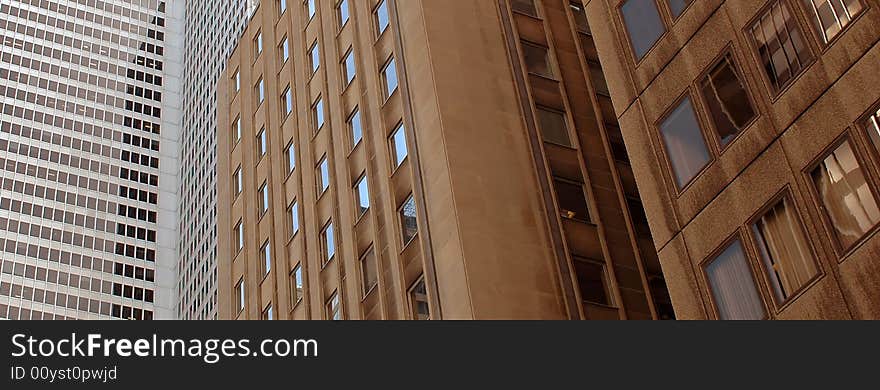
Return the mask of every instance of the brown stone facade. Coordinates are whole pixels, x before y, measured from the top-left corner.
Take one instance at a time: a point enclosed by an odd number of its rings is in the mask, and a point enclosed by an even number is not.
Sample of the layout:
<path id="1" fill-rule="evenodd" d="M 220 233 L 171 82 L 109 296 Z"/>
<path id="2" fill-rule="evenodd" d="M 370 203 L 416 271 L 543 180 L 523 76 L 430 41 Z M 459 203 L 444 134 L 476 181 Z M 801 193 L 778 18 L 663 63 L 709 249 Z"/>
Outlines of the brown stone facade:
<path id="1" fill-rule="evenodd" d="M 564 0 L 544 0 L 532 7 L 504 0 L 429 0 L 307 1 L 287 0 L 282 13 L 281 1 L 263 1 L 231 58 L 219 85 L 218 208 L 220 317 L 226 319 L 653 319 L 674 317 L 653 243 L 583 8 Z M 355 142 L 353 118 L 359 118 L 362 140 Z M 333 240 L 326 240 L 331 223 Z"/>
<path id="2" fill-rule="evenodd" d="M 880 243 L 877 204 L 880 187 L 880 151 L 877 116 L 880 99 L 880 2 L 873 0 L 835 1 L 786 0 L 688 1 L 644 0 L 585 0 L 585 5 L 638 186 L 644 195 L 643 200 L 678 319 L 752 318 L 785 319 L 880 319 Z M 699 128 L 686 137 L 684 131 L 695 121 Z"/>

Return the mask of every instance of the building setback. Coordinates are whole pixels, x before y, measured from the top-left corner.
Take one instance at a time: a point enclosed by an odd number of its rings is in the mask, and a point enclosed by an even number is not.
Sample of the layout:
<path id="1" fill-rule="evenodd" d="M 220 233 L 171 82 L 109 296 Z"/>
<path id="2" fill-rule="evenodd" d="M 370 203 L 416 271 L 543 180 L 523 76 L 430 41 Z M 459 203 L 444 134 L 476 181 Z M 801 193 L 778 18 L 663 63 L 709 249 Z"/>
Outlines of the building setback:
<path id="1" fill-rule="evenodd" d="M 564 0 L 524 1 L 262 1 L 220 79 L 218 119 L 218 227 L 219 317 L 226 319 L 644 319 L 674 317 L 629 162 L 582 7 Z"/>
<path id="2" fill-rule="evenodd" d="M 162 319 L 175 317 L 178 226 L 177 194 L 179 109 L 183 2 L 154 0 L 100 1 L 11 0 L 0 3 L 0 30 L 2 34 L 0 68 L 0 242 L 0 319 Z"/>
<path id="3" fill-rule="evenodd" d="M 677 317 L 689 319 L 880 319 L 880 252 L 878 196 L 880 187 L 880 130 L 877 117 L 880 98 L 880 2 L 871 0 L 753 0 L 723 1 L 585 0 L 598 49 L 640 190 L 653 196 L 643 198 Z"/>

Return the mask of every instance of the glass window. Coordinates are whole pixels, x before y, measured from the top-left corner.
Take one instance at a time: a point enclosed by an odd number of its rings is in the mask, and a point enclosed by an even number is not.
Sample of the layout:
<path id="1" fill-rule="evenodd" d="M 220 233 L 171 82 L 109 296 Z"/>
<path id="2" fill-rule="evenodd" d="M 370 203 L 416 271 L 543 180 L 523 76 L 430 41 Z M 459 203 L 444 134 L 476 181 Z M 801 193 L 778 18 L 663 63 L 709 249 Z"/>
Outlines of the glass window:
<path id="1" fill-rule="evenodd" d="M 282 105 L 284 112 L 283 112 L 285 119 L 292 113 L 293 109 L 293 98 L 292 93 L 289 86 L 288 86 L 282 95 Z"/>
<path id="2" fill-rule="evenodd" d="M 242 133 L 241 118 L 237 117 L 234 122 L 232 128 L 233 135 L 234 137 L 234 141 L 233 143 L 235 144 L 241 139 Z"/>
<path id="3" fill-rule="evenodd" d="M 864 125 L 870 139 L 876 151 L 880 151 L 880 109 L 878 111 L 869 116 Z"/>
<path id="4" fill-rule="evenodd" d="M 810 19 L 812 19 L 814 27 L 818 32 L 824 43 L 828 43 L 844 28 L 851 22 L 853 18 L 860 14 L 865 8 L 860 0 L 802 0 Z"/>
<path id="5" fill-rule="evenodd" d="M 364 214 L 369 210 L 370 206 L 370 200 L 369 195 L 368 182 L 366 174 L 363 174 L 355 185 L 354 190 L 356 198 L 357 204 L 357 215 L 360 216 Z"/>
<path id="6" fill-rule="evenodd" d="M 612 306 L 611 294 L 609 289 L 605 263 L 594 261 L 573 256 L 573 263 L 578 282 L 579 289 L 581 293 L 582 300 L 592 303 L 609 306 Z"/>
<path id="7" fill-rule="evenodd" d="M 268 146 L 267 143 L 267 137 L 265 129 L 261 129 L 257 136 L 257 149 L 258 155 L 257 153 L 259 159 L 266 155 Z"/>
<path id="8" fill-rule="evenodd" d="M 552 67 L 549 56 L 549 48 L 524 41 L 521 41 L 525 65 L 528 72 L 550 78 L 554 77 Z"/>
<path id="9" fill-rule="evenodd" d="M 413 319 L 418 320 L 430 320 L 431 318 L 430 306 L 428 300 L 427 291 L 424 278 L 420 278 L 409 290 L 409 297 Z"/>
<path id="10" fill-rule="evenodd" d="M 390 21 L 389 14 L 386 1 L 382 0 L 377 7 L 374 12 L 374 16 L 377 29 L 377 36 L 381 36 L 387 29 L 389 25 Z"/>
<path id="11" fill-rule="evenodd" d="M 340 308 L 340 304 L 338 295 L 335 291 L 328 300 L 326 304 L 326 310 L 327 320 L 342 320 L 342 314 Z"/>
<path id="12" fill-rule="evenodd" d="M 353 50 L 349 48 L 349 50 L 345 56 L 343 63 L 343 67 L 344 76 L 346 81 L 346 85 L 349 85 L 354 80 L 356 73 L 356 66 L 354 54 Z"/>
<path id="13" fill-rule="evenodd" d="M 241 219 L 236 225 L 234 229 L 234 235 L 236 243 L 235 254 L 239 253 L 243 250 L 245 242 L 244 239 L 244 228 Z"/>
<path id="14" fill-rule="evenodd" d="M 238 299 L 237 305 L 237 312 L 239 313 L 243 312 L 246 306 L 244 281 L 243 278 L 238 281 L 235 288 Z"/>
<path id="15" fill-rule="evenodd" d="M 294 269 L 291 274 L 291 296 L 292 306 L 294 306 L 300 302 L 304 298 L 303 291 L 303 278 L 301 265 L 298 264 Z"/>
<path id="16" fill-rule="evenodd" d="M 287 37 L 285 36 L 282 41 L 281 46 L 280 44 L 281 62 L 283 64 L 287 62 L 289 58 L 289 43 Z"/>
<path id="17" fill-rule="evenodd" d="M 289 222 L 290 223 L 289 230 L 291 236 L 295 236 L 298 232 L 300 227 L 298 207 L 298 203 L 295 199 L 288 208 Z"/>
<path id="18" fill-rule="evenodd" d="M 259 190 L 260 200 L 260 216 L 264 215 L 269 209 L 269 199 L 268 184 L 264 182 L 262 186 L 261 186 Z"/>
<path id="19" fill-rule="evenodd" d="M 757 48 L 766 73 L 772 85 L 773 93 L 777 93 L 799 74 L 812 59 L 812 55 L 804 39 L 799 26 L 783 0 L 777 0 L 756 22 L 751 28 L 751 34 Z"/>
<path id="20" fill-rule="evenodd" d="M 287 7 L 287 1 L 285 0 L 278 0 L 278 4 L 279 14 L 283 14 L 286 11 Z"/>
<path id="21" fill-rule="evenodd" d="M 530 16 L 537 17 L 539 16 L 535 2 L 535 0 L 511 0 L 510 3 L 511 9 L 516 12 L 522 13 Z"/>
<path id="22" fill-rule="evenodd" d="M 810 251 L 794 205 L 787 195 L 756 221 L 752 226 L 761 258 L 777 303 L 783 303 L 815 277 L 819 271 Z"/>
<path id="23" fill-rule="evenodd" d="M 665 32 L 666 28 L 662 20 L 655 0 L 626 0 L 620 8 L 632 47 L 637 60 L 641 60 Z"/>
<path id="24" fill-rule="evenodd" d="M 254 39 L 254 48 L 255 52 L 254 56 L 255 60 L 259 57 L 263 50 L 263 44 L 262 31 L 258 32 Z"/>
<path id="25" fill-rule="evenodd" d="M 313 121 L 315 128 L 315 132 L 319 131 L 324 125 L 325 121 L 324 108 L 323 101 L 321 97 L 319 97 L 314 104 L 312 108 L 313 114 Z"/>
<path id="26" fill-rule="evenodd" d="M 402 205 L 399 211 L 400 224 L 403 244 L 406 246 L 413 240 L 418 232 L 416 202 L 411 194 Z"/>
<path id="27" fill-rule="evenodd" d="M 695 113 L 689 97 L 685 97 L 679 104 L 663 121 L 660 126 L 665 146 L 679 190 L 688 185 L 694 178 L 709 162 L 711 158 L 703 136 Z"/>
<path id="28" fill-rule="evenodd" d="M 363 135 L 362 124 L 359 109 L 356 108 L 350 116 L 348 120 L 348 125 L 350 132 L 352 149 L 360 143 L 362 139 Z"/>
<path id="29" fill-rule="evenodd" d="M 701 88 L 703 96 L 707 103 L 713 125 L 722 145 L 725 146 L 737 136 L 756 116 L 742 78 L 731 54 L 727 54 L 715 65 L 701 82 Z"/>
<path id="30" fill-rule="evenodd" d="M 233 176 L 234 176 L 233 180 L 234 186 L 234 196 L 236 197 L 242 193 L 243 189 L 243 179 L 242 174 L 241 167 L 238 167 L 235 172 Z"/>
<path id="31" fill-rule="evenodd" d="M 346 25 L 350 17 L 350 12 L 349 5 L 347 0 L 341 0 L 337 6 L 337 9 L 340 29 Z"/>
<path id="32" fill-rule="evenodd" d="M 582 184 L 556 178 L 554 184 L 556 190 L 559 210 L 563 218 L 575 219 L 585 222 L 590 222 L 591 220 L 589 209 Z"/>
<path id="33" fill-rule="evenodd" d="M 271 304 L 270 304 L 263 310 L 262 315 L 262 320 L 266 320 L 266 321 L 270 320 L 274 320 L 273 310 Z"/>
<path id="34" fill-rule="evenodd" d="M 319 50 L 318 43 L 316 40 L 312 45 L 309 50 L 309 56 L 310 62 L 312 66 L 312 72 L 313 74 L 317 72 L 320 66 L 320 55 Z"/>
<path id="35" fill-rule="evenodd" d="M 363 291 L 363 295 L 366 296 L 378 282 L 378 273 L 377 264 L 373 248 L 371 248 L 360 258 Z"/>
<path id="36" fill-rule="evenodd" d="M 329 164 L 325 155 L 319 163 L 316 178 L 318 182 L 318 191 L 319 197 L 325 192 L 329 189 L 330 183 L 330 175 Z"/>
<path id="37" fill-rule="evenodd" d="M 682 14 L 689 4 L 690 5 L 694 0 L 667 0 L 673 18 L 676 18 Z"/>
<path id="38" fill-rule="evenodd" d="M 391 140 L 391 147 L 393 154 L 392 156 L 393 160 L 393 166 L 395 169 L 399 167 L 408 156 L 407 144 L 404 125 L 401 123 L 392 135 Z"/>
<path id="39" fill-rule="evenodd" d="M 325 265 L 331 261 L 335 255 L 336 248 L 335 243 L 334 231 L 332 222 L 329 222 L 322 231 L 321 236 L 322 247 L 324 258 L 323 264 Z"/>
<path id="40" fill-rule="evenodd" d="M 292 141 L 287 147 L 285 152 L 287 163 L 288 174 L 292 173 L 296 167 L 296 154 L 294 146 Z"/>
<path id="41" fill-rule="evenodd" d="M 306 7 L 309 20 L 313 19 L 316 14 L 316 7 L 315 0 L 305 0 L 305 5 Z"/>
<path id="42" fill-rule="evenodd" d="M 265 95 L 264 82 L 262 78 L 260 78 L 255 87 L 255 92 L 258 98 L 258 101 L 261 105 L 265 99 Z"/>
<path id="43" fill-rule="evenodd" d="M 241 80 L 240 71 L 236 70 L 234 77 L 234 91 L 237 92 L 240 90 L 241 86 Z"/>
<path id="44" fill-rule="evenodd" d="M 398 78 L 397 74 L 396 65 L 394 58 L 390 58 L 382 72 L 382 78 L 384 86 L 385 98 L 387 99 L 391 97 L 394 92 L 398 89 Z"/>
<path id="45" fill-rule="evenodd" d="M 268 274 L 271 270 L 271 266 L 272 262 L 270 242 L 267 240 L 261 248 L 260 254 L 262 262 L 263 270 L 264 275 Z"/>
<path id="46" fill-rule="evenodd" d="M 765 309 L 756 285 L 741 241 L 737 239 L 733 242 L 719 255 L 705 265 L 705 270 L 711 292 L 720 320 L 759 320 L 765 318 Z"/>
<path id="47" fill-rule="evenodd" d="M 559 145 L 570 147 L 571 145 L 567 121 L 565 113 L 541 107 L 537 107 L 537 111 L 538 119 L 544 141 Z"/>
<path id="48" fill-rule="evenodd" d="M 844 250 L 849 249 L 880 222 L 880 211 L 874 194 L 869 186 L 864 172 L 849 141 L 846 141 L 825 158 L 811 173 L 812 182 L 819 196 L 821 204 L 830 221 L 831 226 Z"/>

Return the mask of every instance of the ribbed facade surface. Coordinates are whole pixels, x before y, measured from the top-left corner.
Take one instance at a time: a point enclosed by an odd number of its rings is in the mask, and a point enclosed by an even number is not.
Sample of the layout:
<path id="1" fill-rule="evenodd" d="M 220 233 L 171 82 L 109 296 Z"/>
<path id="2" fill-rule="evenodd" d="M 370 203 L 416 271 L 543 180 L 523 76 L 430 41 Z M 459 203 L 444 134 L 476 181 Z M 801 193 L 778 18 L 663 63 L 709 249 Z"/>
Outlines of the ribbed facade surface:
<path id="1" fill-rule="evenodd" d="M 197 320 L 216 319 L 217 315 L 217 236 L 216 219 L 217 197 L 216 185 L 217 111 L 217 82 L 236 43 L 259 0 L 193 0 L 186 2 L 185 21 L 185 46 L 182 93 L 183 97 L 183 115 L 180 144 L 181 163 L 180 168 L 180 251 L 177 286 L 180 301 L 176 309 L 180 318 Z"/>
<path id="2" fill-rule="evenodd" d="M 0 319 L 162 319 L 175 317 L 176 293 L 174 286 L 178 235 L 178 146 L 182 35 L 183 1 L 135 0 L 4 0 L 0 5 L 0 178 Z"/>

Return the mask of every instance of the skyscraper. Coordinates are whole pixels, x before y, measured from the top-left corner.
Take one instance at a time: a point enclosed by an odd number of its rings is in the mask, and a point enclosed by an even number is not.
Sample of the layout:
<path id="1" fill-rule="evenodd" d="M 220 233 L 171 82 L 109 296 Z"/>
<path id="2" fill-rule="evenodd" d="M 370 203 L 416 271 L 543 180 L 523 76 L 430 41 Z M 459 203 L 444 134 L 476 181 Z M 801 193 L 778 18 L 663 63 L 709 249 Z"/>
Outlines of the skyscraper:
<path id="1" fill-rule="evenodd" d="M 216 302 L 217 288 L 216 257 L 216 150 L 217 82 L 236 43 L 258 1 L 254 0 L 195 0 L 186 2 L 185 53 L 183 83 L 183 117 L 181 134 L 180 199 L 180 256 L 178 264 L 178 293 L 180 297 L 177 312 L 181 319 L 215 319 L 217 315 Z"/>
<path id="2" fill-rule="evenodd" d="M 768 0 L 724 1 L 594 0 L 585 2 L 625 141 L 631 153 L 636 180 L 643 193 L 648 217 L 678 317 L 692 319 L 790 319 L 795 318 L 880 319 L 880 207 L 880 128 L 877 115 L 880 108 L 880 2 L 873 0 Z"/>
<path id="3" fill-rule="evenodd" d="M 174 318 L 177 299 L 174 286 L 178 235 L 178 146 L 181 62 L 183 1 L 136 0 L 108 1 L 4 0 L 0 6 L 0 30 L 3 36 L 0 57 L 0 173 L 0 319 L 137 319 Z"/>
<path id="4" fill-rule="evenodd" d="M 218 208 L 219 317 L 237 319 L 473 319 L 511 318 L 558 319 L 645 319 L 673 317 L 664 282 L 590 32 L 582 7 L 566 0 L 520 1 L 349 0 L 335 1 L 274 1 L 261 3 L 230 60 L 219 87 Z"/>

